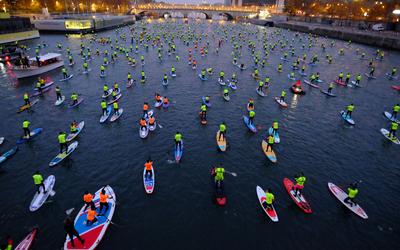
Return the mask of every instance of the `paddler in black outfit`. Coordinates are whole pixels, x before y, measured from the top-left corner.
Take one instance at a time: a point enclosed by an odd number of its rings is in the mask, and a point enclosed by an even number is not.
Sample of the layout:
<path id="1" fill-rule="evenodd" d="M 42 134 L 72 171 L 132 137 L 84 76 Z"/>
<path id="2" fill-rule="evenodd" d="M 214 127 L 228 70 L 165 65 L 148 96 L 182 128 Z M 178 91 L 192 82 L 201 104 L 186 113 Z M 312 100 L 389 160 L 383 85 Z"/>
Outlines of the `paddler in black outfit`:
<path id="1" fill-rule="evenodd" d="M 351 208 L 353 205 L 357 206 L 357 204 L 354 200 L 355 195 L 358 193 L 357 184 L 357 182 L 350 184 L 350 188 L 348 188 L 349 192 L 349 194 L 347 198 L 343 200 L 345 201 L 343 202 L 350 204 Z M 350 203 L 349 201 L 350 199 Z"/>
<path id="2" fill-rule="evenodd" d="M 64 224 L 64 229 L 66 230 L 68 235 L 69 235 L 71 241 L 71 245 L 73 249 L 75 247 L 74 240 L 73 236 L 76 236 L 80 241 L 83 245 L 85 240 L 80 237 L 79 234 L 74 227 L 74 222 L 69 218 L 71 217 L 67 217 L 64 221 L 65 225 Z"/>

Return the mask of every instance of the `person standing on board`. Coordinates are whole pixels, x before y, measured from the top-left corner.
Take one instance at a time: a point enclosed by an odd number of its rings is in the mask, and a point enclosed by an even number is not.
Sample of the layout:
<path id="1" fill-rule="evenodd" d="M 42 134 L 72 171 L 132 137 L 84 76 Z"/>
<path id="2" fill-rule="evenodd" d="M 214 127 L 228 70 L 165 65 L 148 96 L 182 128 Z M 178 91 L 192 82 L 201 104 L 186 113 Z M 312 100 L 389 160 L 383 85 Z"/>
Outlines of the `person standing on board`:
<path id="1" fill-rule="evenodd" d="M 146 180 L 148 180 L 152 178 L 152 165 L 153 163 L 150 157 L 150 155 L 148 159 L 147 159 L 145 164 L 144 165 L 146 168 L 145 176 Z"/>
<path id="2" fill-rule="evenodd" d="M 147 114 L 148 116 L 148 109 L 147 111 L 148 107 L 148 106 L 146 102 L 144 102 L 143 107 L 143 119 Z"/>
<path id="3" fill-rule="evenodd" d="M 78 95 L 77 95 L 73 92 L 72 96 L 71 97 L 73 100 L 73 104 L 71 105 L 74 105 L 78 103 L 77 99 Z"/>
<path id="4" fill-rule="evenodd" d="M 175 149 L 179 148 L 177 147 L 181 148 L 181 135 L 178 130 L 175 136 Z"/>
<path id="5" fill-rule="evenodd" d="M 262 204 L 265 210 L 266 208 L 269 212 L 272 208 L 272 205 L 274 201 L 274 195 L 272 193 L 271 189 L 267 189 L 266 196 L 266 198 L 265 202 Z"/>
<path id="6" fill-rule="evenodd" d="M 61 154 L 64 152 L 62 151 L 63 149 L 64 146 L 67 154 L 68 152 L 68 146 L 66 142 L 66 135 L 65 131 L 63 134 L 63 132 L 59 132 L 59 136 L 58 137 L 60 145 L 60 154 Z"/>
<path id="7" fill-rule="evenodd" d="M 61 100 L 62 99 L 61 92 L 59 91 L 61 91 L 59 87 L 57 85 L 56 90 L 56 92 L 57 100 Z"/>
<path id="8" fill-rule="evenodd" d="M 348 110 L 346 114 L 346 118 L 348 115 L 351 119 L 351 114 L 354 108 L 353 103 L 352 104 L 348 106 Z"/>
<path id="9" fill-rule="evenodd" d="M 300 177 L 297 177 L 297 175 L 295 175 L 295 179 L 297 183 L 296 184 L 292 189 L 295 189 L 295 194 L 292 196 L 296 197 L 298 192 L 300 198 L 302 194 L 302 190 L 304 186 L 304 182 L 306 181 L 306 178 L 305 178 L 303 173 L 300 173 Z"/>
<path id="10" fill-rule="evenodd" d="M 255 114 L 254 110 L 251 110 L 249 113 L 249 125 L 254 123 L 253 122 L 253 121 Z"/>
<path id="11" fill-rule="evenodd" d="M 66 72 L 66 70 L 64 67 L 62 70 L 64 79 L 68 78 L 69 77 Z"/>
<path id="12" fill-rule="evenodd" d="M 275 119 L 273 125 L 272 124 L 273 130 L 272 134 L 273 133 L 277 133 L 278 128 L 278 124 L 277 119 Z"/>
<path id="13" fill-rule="evenodd" d="M 109 208 L 109 206 L 107 202 L 107 199 L 111 199 L 111 197 L 107 195 L 106 196 L 106 192 L 104 188 L 101 190 L 100 197 L 100 208 L 99 213 L 100 211 L 100 215 L 105 215 L 107 212 Z M 105 213 L 101 213 L 103 206 L 107 207 L 105 208 L 107 209 L 103 212 Z"/>
<path id="14" fill-rule="evenodd" d="M 395 134 L 397 130 L 398 126 L 399 125 L 395 122 L 392 122 L 392 127 L 389 133 L 388 137 L 392 139 L 395 138 Z"/>
<path id="15" fill-rule="evenodd" d="M 214 172 L 215 174 L 216 187 L 220 187 L 221 186 L 224 179 L 223 174 L 225 171 L 225 169 L 224 169 L 222 164 L 221 164 L 217 167 L 219 168 L 216 168 Z"/>
<path id="16" fill-rule="evenodd" d="M 74 240 L 73 236 L 76 236 L 80 241 L 83 245 L 85 240 L 80 237 L 78 232 L 76 230 L 74 226 L 74 222 L 69 218 L 71 217 L 67 217 L 64 221 L 65 225 L 64 224 L 64 229 L 66 230 L 68 235 L 70 238 L 70 240 L 72 248 L 74 248 L 75 247 Z"/>
<path id="17" fill-rule="evenodd" d="M 42 187 L 44 194 L 48 192 L 46 190 L 45 192 L 45 187 L 43 183 L 43 179 L 42 176 L 41 176 L 39 171 L 36 171 L 35 175 L 33 177 L 35 184 L 36 185 L 38 190 L 38 194 L 40 194 L 40 187 Z"/>
<path id="18" fill-rule="evenodd" d="M 397 116 L 397 112 L 398 112 L 400 108 L 399 104 L 398 104 L 394 107 L 391 118 L 395 118 L 396 120 Z"/>
<path id="19" fill-rule="evenodd" d="M 396 68 L 394 68 L 392 72 L 391 76 L 395 76 L 394 75 L 396 72 Z"/>
<path id="20" fill-rule="evenodd" d="M 92 205 L 87 214 L 87 217 L 86 226 L 90 226 L 94 224 L 98 219 L 94 216 L 98 215 L 96 211 L 95 212 L 96 208 L 94 205 Z"/>
<path id="21" fill-rule="evenodd" d="M 284 102 L 284 98 L 286 93 L 285 90 L 283 90 L 280 98 L 280 102 Z"/>
<path id="22" fill-rule="evenodd" d="M 225 139 L 226 129 L 225 122 L 223 122 L 220 126 L 220 132 L 218 140 L 219 142 L 222 135 L 223 139 L 224 141 Z"/>
<path id="23" fill-rule="evenodd" d="M 29 96 L 26 92 L 24 95 L 24 97 L 25 105 L 29 105 L 30 103 Z"/>
<path id="24" fill-rule="evenodd" d="M 350 183 L 350 188 L 348 188 L 349 192 L 349 194 L 347 198 L 343 200 L 345 201 L 343 202 L 350 204 L 351 208 L 354 204 L 354 206 L 357 206 L 357 204 L 354 200 L 355 195 L 358 193 L 357 184 L 358 183 L 352 183 L 351 185 Z"/>
<path id="25" fill-rule="evenodd" d="M 271 153 L 273 149 L 274 139 L 273 133 L 270 134 L 272 135 L 268 135 L 270 136 L 266 138 L 266 140 L 268 143 L 266 150 L 268 153 L 268 149 L 271 148 Z"/>

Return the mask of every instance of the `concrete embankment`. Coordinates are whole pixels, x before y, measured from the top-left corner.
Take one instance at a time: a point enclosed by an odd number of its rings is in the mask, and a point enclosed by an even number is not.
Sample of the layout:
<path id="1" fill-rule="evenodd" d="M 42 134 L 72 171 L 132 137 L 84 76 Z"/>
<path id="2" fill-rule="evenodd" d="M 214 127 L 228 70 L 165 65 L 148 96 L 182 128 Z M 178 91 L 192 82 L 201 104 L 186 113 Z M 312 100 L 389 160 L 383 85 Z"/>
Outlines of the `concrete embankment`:
<path id="1" fill-rule="evenodd" d="M 315 34 L 324 37 L 326 36 L 330 38 L 340 39 L 346 41 L 350 41 L 362 44 L 365 44 L 378 47 L 391 49 L 400 50 L 400 37 L 390 37 L 381 35 L 378 33 L 364 33 L 356 32 L 349 30 L 341 30 L 338 28 L 335 29 L 326 27 L 327 28 L 310 25 L 300 25 L 291 23 L 281 22 L 277 22 L 273 25 L 286 29 L 289 29 L 297 31 L 308 34 L 309 33 Z"/>

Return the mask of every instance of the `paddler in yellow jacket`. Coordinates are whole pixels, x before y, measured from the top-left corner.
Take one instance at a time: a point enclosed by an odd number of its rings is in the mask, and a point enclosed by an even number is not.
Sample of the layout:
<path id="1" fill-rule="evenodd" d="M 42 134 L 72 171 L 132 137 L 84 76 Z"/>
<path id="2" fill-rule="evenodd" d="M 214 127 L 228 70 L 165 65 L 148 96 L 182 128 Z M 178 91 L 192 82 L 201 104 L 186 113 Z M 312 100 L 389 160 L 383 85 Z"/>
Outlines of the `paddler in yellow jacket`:
<path id="1" fill-rule="evenodd" d="M 301 190 L 302 190 L 304 186 L 304 182 L 306 181 L 306 178 L 305 178 L 303 173 L 300 173 L 300 177 L 297 177 L 297 175 L 295 175 L 295 179 L 297 183 L 296 184 L 293 188 L 294 189 L 295 187 L 295 194 L 293 196 L 297 197 L 297 193 L 299 193 L 299 197 L 300 197 L 302 193 Z"/>
<path id="2" fill-rule="evenodd" d="M 357 182 L 350 184 L 350 188 L 348 188 L 349 192 L 349 194 L 347 198 L 343 200 L 345 201 L 343 202 L 350 204 L 351 208 L 353 205 L 357 206 L 357 204 L 354 200 L 355 195 L 358 193 L 357 184 Z M 350 199 L 350 203 L 349 201 Z"/>

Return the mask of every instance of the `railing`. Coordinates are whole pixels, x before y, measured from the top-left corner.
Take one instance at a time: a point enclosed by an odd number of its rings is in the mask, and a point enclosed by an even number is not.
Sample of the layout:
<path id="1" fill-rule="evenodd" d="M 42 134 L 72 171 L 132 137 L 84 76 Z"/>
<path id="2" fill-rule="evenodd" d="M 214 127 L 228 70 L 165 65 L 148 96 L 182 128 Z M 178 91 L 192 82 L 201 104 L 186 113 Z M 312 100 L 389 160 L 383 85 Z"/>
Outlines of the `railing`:
<path id="1" fill-rule="evenodd" d="M 158 9 L 179 10 L 192 10 L 197 11 L 195 10 L 204 11 L 216 11 L 245 12 L 249 12 L 253 13 L 258 12 L 262 10 L 266 10 L 268 8 L 259 8 L 259 6 L 250 7 L 222 6 L 200 5 L 172 5 L 152 4 L 148 4 L 146 5 L 137 5 L 136 8 L 146 10 L 152 9 L 156 10 Z"/>

